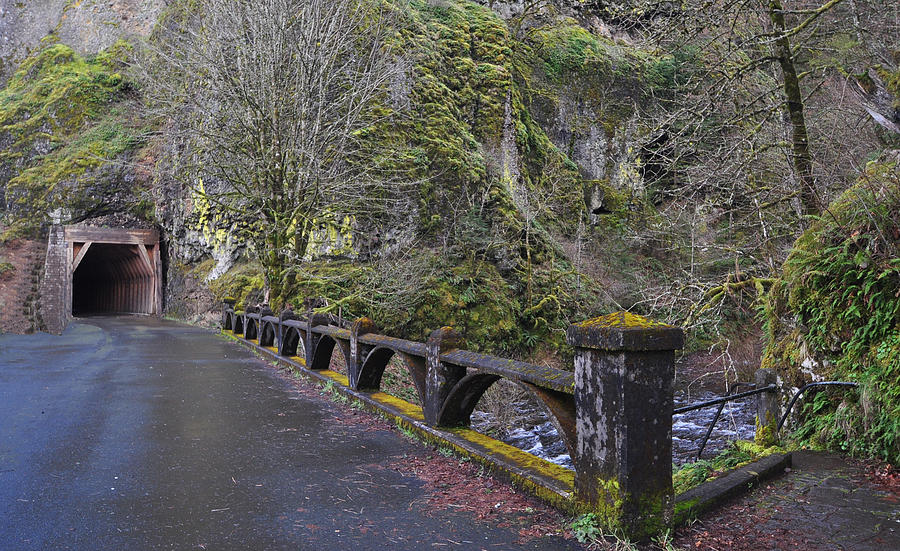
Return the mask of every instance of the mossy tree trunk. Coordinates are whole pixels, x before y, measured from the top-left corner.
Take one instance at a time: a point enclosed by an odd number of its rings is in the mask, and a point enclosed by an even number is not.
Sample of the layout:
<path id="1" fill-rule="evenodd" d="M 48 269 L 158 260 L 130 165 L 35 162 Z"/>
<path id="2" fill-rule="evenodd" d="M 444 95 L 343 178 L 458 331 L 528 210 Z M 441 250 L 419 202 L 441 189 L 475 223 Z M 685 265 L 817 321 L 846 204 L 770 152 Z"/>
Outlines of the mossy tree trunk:
<path id="1" fill-rule="evenodd" d="M 817 214 L 821 209 L 812 163 L 807 127 L 805 119 L 803 96 L 786 27 L 784 12 L 780 0 L 770 0 L 768 14 L 777 36 L 774 44 L 775 56 L 781 68 L 783 90 L 785 97 L 785 107 L 791 123 L 791 143 L 793 167 L 801 187 L 800 196 L 803 213 L 807 215 Z"/>

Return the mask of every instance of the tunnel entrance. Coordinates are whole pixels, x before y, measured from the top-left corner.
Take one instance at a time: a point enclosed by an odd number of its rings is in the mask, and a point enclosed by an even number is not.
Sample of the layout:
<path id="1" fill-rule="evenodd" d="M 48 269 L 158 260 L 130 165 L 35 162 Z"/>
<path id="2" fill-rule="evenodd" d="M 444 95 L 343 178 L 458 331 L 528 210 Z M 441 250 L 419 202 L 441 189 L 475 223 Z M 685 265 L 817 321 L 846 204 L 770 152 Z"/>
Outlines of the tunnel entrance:
<path id="1" fill-rule="evenodd" d="M 65 233 L 69 262 L 69 304 L 71 314 L 77 316 L 96 314 L 159 314 L 161 310 L 161 266 L 159 252 L 158 233 L 154 230 L 133 230 L 76 226 L 66 226 Z"/>
<path id="2" fill-rule="evenodd" d="M 73 286 L 72 309 L 75 316 L 96 313 L 131 313 L 154 314 L 153 299 L 154 274 L 152 269 L 142 257 L 137 245 L 107 244 L 100 243 L 91 245 L 73 274 Z M 148 257 L 152 252 L 152 248 L 147 248 Z"/>

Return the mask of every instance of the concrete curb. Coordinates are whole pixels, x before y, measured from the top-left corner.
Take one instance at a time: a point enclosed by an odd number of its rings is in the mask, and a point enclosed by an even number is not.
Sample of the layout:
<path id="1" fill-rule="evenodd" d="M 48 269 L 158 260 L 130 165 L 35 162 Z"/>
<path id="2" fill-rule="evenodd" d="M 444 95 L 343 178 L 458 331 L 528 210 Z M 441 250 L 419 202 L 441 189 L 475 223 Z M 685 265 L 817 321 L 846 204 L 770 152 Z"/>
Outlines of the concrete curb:
<path id="1" fill-rule="evenodd" d="M 735 470 L 726 475 L 704 483 L 697 487 L 676 496 L 675 513 L 675 525 L 683 524 L 695 518 L 701 513 L 721 504 L 727 500 L 747 492 L 764 481 L 784 473 L 792 464 L 792 455 L 788 454 L 774 454 Z"/>

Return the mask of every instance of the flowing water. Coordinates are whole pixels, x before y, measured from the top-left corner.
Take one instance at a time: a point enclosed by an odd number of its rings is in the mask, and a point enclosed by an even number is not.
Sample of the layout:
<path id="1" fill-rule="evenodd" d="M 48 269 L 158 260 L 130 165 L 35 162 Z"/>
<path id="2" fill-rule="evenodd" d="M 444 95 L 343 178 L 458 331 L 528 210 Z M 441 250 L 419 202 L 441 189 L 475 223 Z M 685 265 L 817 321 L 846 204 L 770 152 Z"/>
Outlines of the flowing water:
<path id="1" fill-rule="evenodd" d="M 534 402 L 524 399 L 513 402 L 513 406 L 521 415 L 521 422 L 514 428 L 492 435 L 511 445 L 567 468 L 573 468 L 571 459 L 561 437 L 545 411 Z M 721 416 L 716 425 L 703 452 L 703 458 L 712 457 L 727 447 L 731 441 L 739 439 L 752 439 L 755 431 L 754 397 L 726 403 Z M 673 462 L 677 465 L 695 461 L 702 439 L 715 415 L 718 406 L 714 406 L 673 416 Z M 721 395 L 711 392 L 687 393 L 683 391 L 675 391 L 675 408 L 716 398 Z M 490 433 L 493 426 L 490 413 L 476 410 L 472 416 L 472 428 L 482 432 Z"/>

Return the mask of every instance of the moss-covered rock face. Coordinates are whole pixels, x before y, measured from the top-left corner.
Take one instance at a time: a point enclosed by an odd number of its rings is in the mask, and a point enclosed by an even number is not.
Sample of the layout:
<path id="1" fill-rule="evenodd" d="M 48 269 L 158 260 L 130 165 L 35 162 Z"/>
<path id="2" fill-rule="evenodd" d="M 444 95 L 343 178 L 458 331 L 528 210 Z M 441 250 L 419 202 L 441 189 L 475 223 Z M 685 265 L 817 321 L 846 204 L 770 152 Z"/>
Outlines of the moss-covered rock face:
<path id="1" fill-rule="evenodd" d="M 832 379 L 859 382 L 859 392 L 819 392 L 807 402 L 801 436 L 857 453 L 877 455 L 896 463 L 900 460 L 900 257 L 900 174 L 896 162 L 871 163 L 859 183 L 840 196 L 816 222 L 798 239 L 785 263 L 781 282 L 774 287 L 767 306 L 770 339 L 762 366 L 773 368 L 789 385 L 799 386 L 814 379 Z"/>
<path id="2" fill-rule="evenodd" d="M 3 11 L 0 15 L 0 47 L 0 85 L 28 53 L 37 50 L 49 32 L 59 37 L 60 41 L 71 46 L 80 55 L 92 55 L 107 49 L 122 37 L 148 34 L 166 2 L 162 0 L 107 0 L 102 2 L 78 0 L 42 0 L 38 2 L 30 1 L 16 1 L 4 2 Z"/>
<path id="3" fill-rule="evenodd" d="M 516 80 L 515 50 L 517 43 L 509 34 L 506 23 L 489 9 L 464 0 L 450 0 L 443 2 L 413 1 L 401 16 L 396 48 L 410 63 L 407 82 L 396 84 L 395 108 L 402 112 L 399 125 L 376 129 L 368 136 L 393 156 L 385 161 L 424 181 L 418 190 L 421 225 L 429 231 L 440 232 L 450 224 L 447 206 L 457 202 L 460 193 L 484 193 L 498 183 L 514 208 L 521 207 L 520 195 L 539 187 L 547 171 L 552 169 L 572 193 L 568 209 L 577 212 L 579 177 L 573 166 L 551 142 L 523 105 L 521 83 Z"/>
<path id="4" fill-rule="evenodd" d="M 255 304 L 262 301 L 263 280 L 261 268 L 258 264 L 250 263 L 244 263 L 233 267 L 223 275 L 211 282 L 210 288 L 217 302 L 221 303 L 226 297 L 235 300 L 235 309 L 243 311 L 248 304 Z M 207 263 L 208 270 L 214 269 L 212 265 Z M 199 276 L 206 277 L 207 273 L 200 273 Z"/>
<path id="5" fill-rule="evenodd" d="M 370 317 L 385 334 L 424 341 L 432 331 L 444 326 L 452 326 L 465 340 L 469 349 L 480 350 L 516 349 L 524 344 L 525 335 L 519 325 L 520 307 L 512 289 L 492 264 L 484 262 L 464 262 L 458 265 L 452 265 L 433 255 L 427 262 L 428 266 L 411 288 L 399 290 L 396 286 L 399 282 L 386 282 L 383 276 L 375 273 L 378 268 L 371 265 L 348 262 L 320 262 L 307 265 L 304 276 L 300 279 L 298 293 L 291 301 L 299 306 L 307 296 L 328 298 L 335 314 L 340 307 L 346 317 Z"/>
<path id="6" fill-rule="evenodd" d="M 553 143 L 577 165 L 582 176 L 588 180 L 605 182 L 614 189 L 631 193 L 643 191 L 640 154 L 631 145 L 640 129 L 636 119 L 638 110 L 653 89 L 667 84 L 659 69 L 665 66 L 665 60 L 590 32 L 573 19 L 561 17 L 544 24 L 531 27 L 524 31 L 519 50 L 527 85 L 525 99 L 528 109 L 546 131 Z"/>
<path id="7" fill-rule="evenodd" d="M 524 217 L 540 203 L 542 213 L 553 214 L 551 224 L 569 231 L 585 213 L 585 200 L 602 181 L 613 197 L 617 190 L 642 190 L 640 153 L 629 146 L 637 129 L 636 109 L 654 89 L 666 85 L 658 70 L 666 61 L 591 33 L 572 18 L 556 16 L 531 20 L 524 27 L 504 21 L 493 11 L 468 0 L 444 0 L 440 2 L 413 0 L 399 18 L 400 29 L 394 46 L 410 67 L 405 81 L 394 83 L 391 101 L 384 109 L 397 113 L 390 126 L 373 128 L 365 136 L 375 144 L 375 162 L 424 181 L 418 190 L 421 227 L 436 234 L 448 228 L 448 206 L 459 204 L 459 194 L 491 194 L 499 225 L 518 231 Z"/>
<path id="8" fill-rule="evenodd" d="M 63 44 L 49 43 L 24 61 L 0 93 L 0 180 L 6 184 L 0 191 L 5 201 L 4 221 L 8 226 L 8 236 L 34 233 L 54 211 L 62 211 L 62 220 L 77 220 L 113 212 L 129 211 L 140 216 L 152 215 L 151 205 L 132 194 L 133 177 L 126 175 L 120 165 L 109 162 L 132 151 L 139 143 L 139 132 L 128 108 L 129 83 L 121 74 L 131 47 L 121 41 L 102 53 L 85 59 Z"/>

